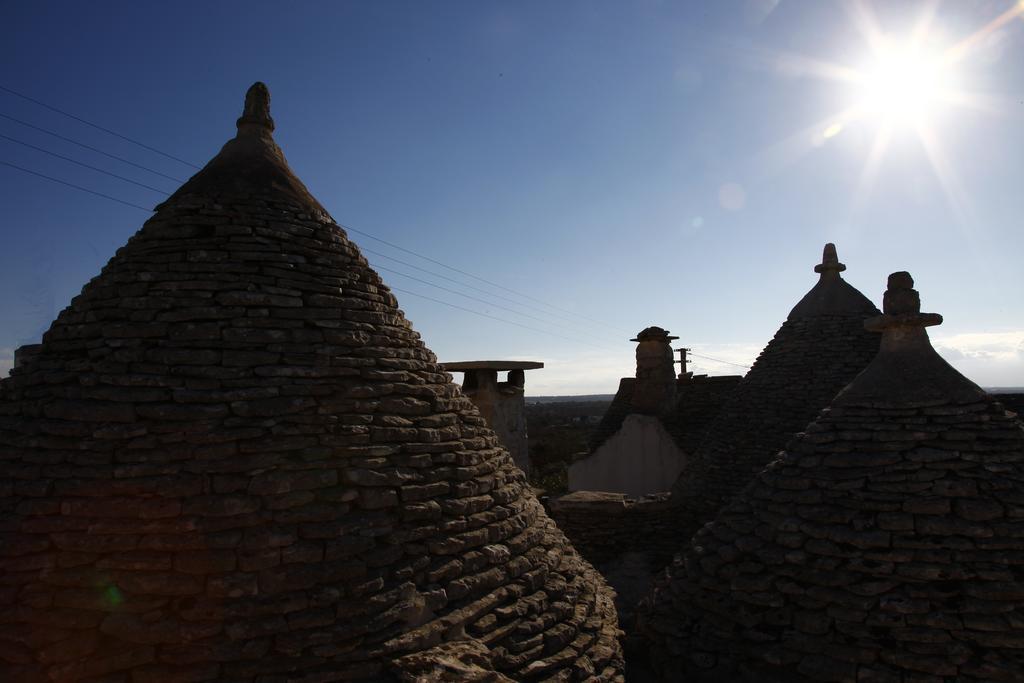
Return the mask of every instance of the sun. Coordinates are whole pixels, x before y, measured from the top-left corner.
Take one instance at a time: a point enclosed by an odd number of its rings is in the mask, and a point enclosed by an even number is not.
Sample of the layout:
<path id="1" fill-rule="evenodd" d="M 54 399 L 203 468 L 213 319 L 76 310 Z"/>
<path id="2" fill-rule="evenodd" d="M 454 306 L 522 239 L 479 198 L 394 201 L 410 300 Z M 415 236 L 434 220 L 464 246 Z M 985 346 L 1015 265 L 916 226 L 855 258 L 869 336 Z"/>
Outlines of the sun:
<path id="1" fill-rule="evenodd" d="M 962 31 L 965 26 L 941 25 L 937 0 L 925 0 L 917 19 L 893 34 L 883 31 L 868 0 L 851 0 L 845 6 L 849 22 L 863 39 L 865 59 L 859 63 L 846 63 L 793 53 L 764 51 L 762 59 L 784 73 L 815 78 L 843 85 L 839 109 L 769 145 L 762 153 L 768 164 L 784 167 L 797 158 L 846 139 L 857 142 L 844 148 L 864 155 L 860 173 L 851 188 L 851 207 L 859 207 L 870 193 L 883 162 L 890 153 L 913 154 L 915 147 L 924 154 L 956 215 L 966 225 L 970 201 L 959 180 L 954 161 L 947 153 L 949 138 L 977 122 L 966 118 L 951 127 L 953 114 L 1005 114 L 1005 103 L 1000 95 L 970 89 L 972 69 L 978 68 L 974 55 L 984 51 L 994 34 L 1024 18 L 1024 0 L 1015 0 L 999 14 L 975 30 Z M 866 125 L 874 129 L 871 141 L 865 145 L 863 135 L 850 136 L 846 133 Z M 916 139 L 919 145 L 903 144 Z"/>
<path id="2" fill-rule="evenodd" d="M 887 41 L 875 49 L 875 53 L 866 65 L 857 71 L 856 84 L 859 98 L 858 107 L 862 115 L 879 119 L 883 124 L 916 128 L 926 124 L 950 99 L 949 94 L 955 90 L 954 66 L 939 52 L 931 52 L 909 39 L 902 41 Z"/>

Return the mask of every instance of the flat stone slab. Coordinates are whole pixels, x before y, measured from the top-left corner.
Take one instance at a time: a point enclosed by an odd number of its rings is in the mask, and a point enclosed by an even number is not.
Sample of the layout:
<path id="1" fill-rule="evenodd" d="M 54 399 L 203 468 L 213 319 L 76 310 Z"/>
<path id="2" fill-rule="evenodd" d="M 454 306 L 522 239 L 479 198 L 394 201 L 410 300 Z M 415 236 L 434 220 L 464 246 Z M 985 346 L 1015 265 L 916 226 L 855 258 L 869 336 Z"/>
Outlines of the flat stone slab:
<path id="1" fill-rule="evenodd" d="M 453 372 L 461 372 L 477 370 L 492 370 L 499 371 L 539 369 L 544 367 L 544 363 L 535 361 L 523 361 L 481 360 L 479 361 L 470 361 L 450 362 L 441 364 L 446 371 Z"/>

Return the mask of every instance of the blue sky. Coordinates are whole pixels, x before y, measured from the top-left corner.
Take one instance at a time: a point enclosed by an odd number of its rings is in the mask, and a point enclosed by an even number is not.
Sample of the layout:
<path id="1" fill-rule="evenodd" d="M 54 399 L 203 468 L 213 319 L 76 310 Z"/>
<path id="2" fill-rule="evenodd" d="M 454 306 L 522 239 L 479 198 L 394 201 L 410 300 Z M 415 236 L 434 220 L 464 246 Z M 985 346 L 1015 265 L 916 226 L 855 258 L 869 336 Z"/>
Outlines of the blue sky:
<path id="1" fill-rule="evenodd" d="M 246 88 L 257 79 L 269 84 L 277 138 L 297 174 L 339 222 L 482 278 L 485 283 L 352 232 L 389 284 L 409 317 L 441 360 L 520 358 L 546 361 L 546 369 L 529 373 L 527 391 L 534 394 L 610 393 L 633 369 L 632 335 L 652 323 L 668 328 L 697 353 L 697 372 L 743 372 L 708 357 L 749 365 L 816 277 L 812 271 L 826 241 L 835 241 L 849 281 L 879 304 L 888 272 L 910 270 L 927 309 L 947 318 L 932 334 L 940 351 L 968 376 L 986 386 L 1024 385 L 1024 308 L 1022 154 L 1024 143 L 1024 6 L 1008 1 L 869 3 L 783 0 L 724 0 L 717 2 L 422 2 L 8 3 L 0 36 L 0 85 L 202 166 L 232 134 Z M 145 212 L 0 165 L 0 372 L 15 346 L 32 341 L 147 217 Z M 162 194 L 108 177 L 5 139 L 16 138 L 170 193 L 180 183 L 96 154 L 0 115 L 0 160 L 147 207 L 159 202 Z M 885 145 L 880 140 L 892 112 L 860 111 L 879 40 L 900 47 L 925 17 L 932 17 L 918 42 L 926 54 L 944 55 L 941 78 L 957 103 L 930 100 L 922 114 L 892 125 Z M 182 180 L 196 170 L 0 90 L 0 112 Z M 421 298 L 416 293 L 520 324 L 512 325 Z M 398 273 L 417 276 L 468 296 L 437 289 Z M 455 282 L 386 259 L 395 257 Z"/>

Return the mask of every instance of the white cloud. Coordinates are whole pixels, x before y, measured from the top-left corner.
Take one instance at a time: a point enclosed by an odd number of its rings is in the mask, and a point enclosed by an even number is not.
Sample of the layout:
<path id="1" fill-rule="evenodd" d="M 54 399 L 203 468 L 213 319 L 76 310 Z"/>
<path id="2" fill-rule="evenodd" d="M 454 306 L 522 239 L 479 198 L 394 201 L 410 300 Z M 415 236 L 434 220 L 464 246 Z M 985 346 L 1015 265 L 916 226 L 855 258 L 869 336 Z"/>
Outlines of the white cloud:
<path id="1" fill-rule="evenodd" d="M 933 345 L 939 354 L 970 379 L 980 385 L 986 387 L 1024 386 L 1024 331 L 1011 331 L 1009 332 L 975 332 L 955 334 L 946 336 L 938 335 L 933 336 Z"/>

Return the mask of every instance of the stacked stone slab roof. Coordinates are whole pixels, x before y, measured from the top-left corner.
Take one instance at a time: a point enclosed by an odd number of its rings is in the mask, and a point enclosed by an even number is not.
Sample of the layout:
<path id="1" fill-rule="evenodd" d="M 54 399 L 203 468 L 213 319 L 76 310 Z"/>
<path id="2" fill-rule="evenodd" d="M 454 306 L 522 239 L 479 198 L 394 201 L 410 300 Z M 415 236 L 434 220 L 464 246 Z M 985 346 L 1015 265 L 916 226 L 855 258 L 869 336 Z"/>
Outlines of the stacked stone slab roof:
<path id="1" fill-rule="evenodd" d="M 620 378 L 619 387 L 613 399 L 598 425 L 594 429 L 588 440 L 588 449 L 591 454 L 620 429 L 624 420 L 632 411 L 632 399 L 635 383 L 635 378 Z"/>
<path id="2" fill-rule="evenodd" d="M 723 405 L 727 403 L 740 380 L 739 376 L 713 376 L 699 375 L 684 378 L 677 383 L 674 407 L 660 416 L 662 422 L 680 449 L 687 453 L 692 453 L 704 439 L 715 417 Z M 634 411 L 631 401 L 635 383 L 635 378 L 621 378 L 618 390 L 600 422 L 592 433 L 588 443 L 590 453 L 594 452 L 606 441 L 619 431 L 626 417 Z"/>
<path id="3" fill-rule="evenodd" d="M 906 272 L 891 275 L 882 315 L 868 322 L 883 333 L 879 355 L 714 521 L 701 530 L 656 595 L 641 624 L 652 645 L 652 660 L 665 680 L 838 681 L 1020 681 L 1024 665 L 1024 429 L 1017 417 L 948 365 L 932 349 L 924 326 L 941 323 L 941 316 L 919 313 L 919 299 Z"/>
<path id="4" fill-rule="evenodd" d="M 0 681 L 277 681 L 384 680 L 405 677 L 456 641 L 471 640 L 472 666 L 520 680 L 621 679 L 622 661 L 611 593 L 545 514 L 511 459 L 399 310 L 395 298 L 346 235 L 291 172 L 273 138 L 267 89 L 260 83 L 250 89 L 236 135 L 209 164 L 171 196 L 58 317 L 37 349 L 0 386 Z M 420 652 L 420 664 L 398 662 Z"/>
<path id="5" fill-rule="evenodd" d="M 681 545 L 726 502 L 754 477 L 785 445 L 792 435 L 804 427 L 825 405 L 869 363 L 878 350 L 878 336 L 864 330 L 863 320 L 879 313 L 876 307 L 862 294 L 842 279 L 840 273 L 847 267 L 839 262 L 834 244 L 826 244 L 821 264 L 814 266 L 820 279 L 795 307 L 717 415 L 705 438 L 672 489 L 679 512 L 679 541 Z"/>

